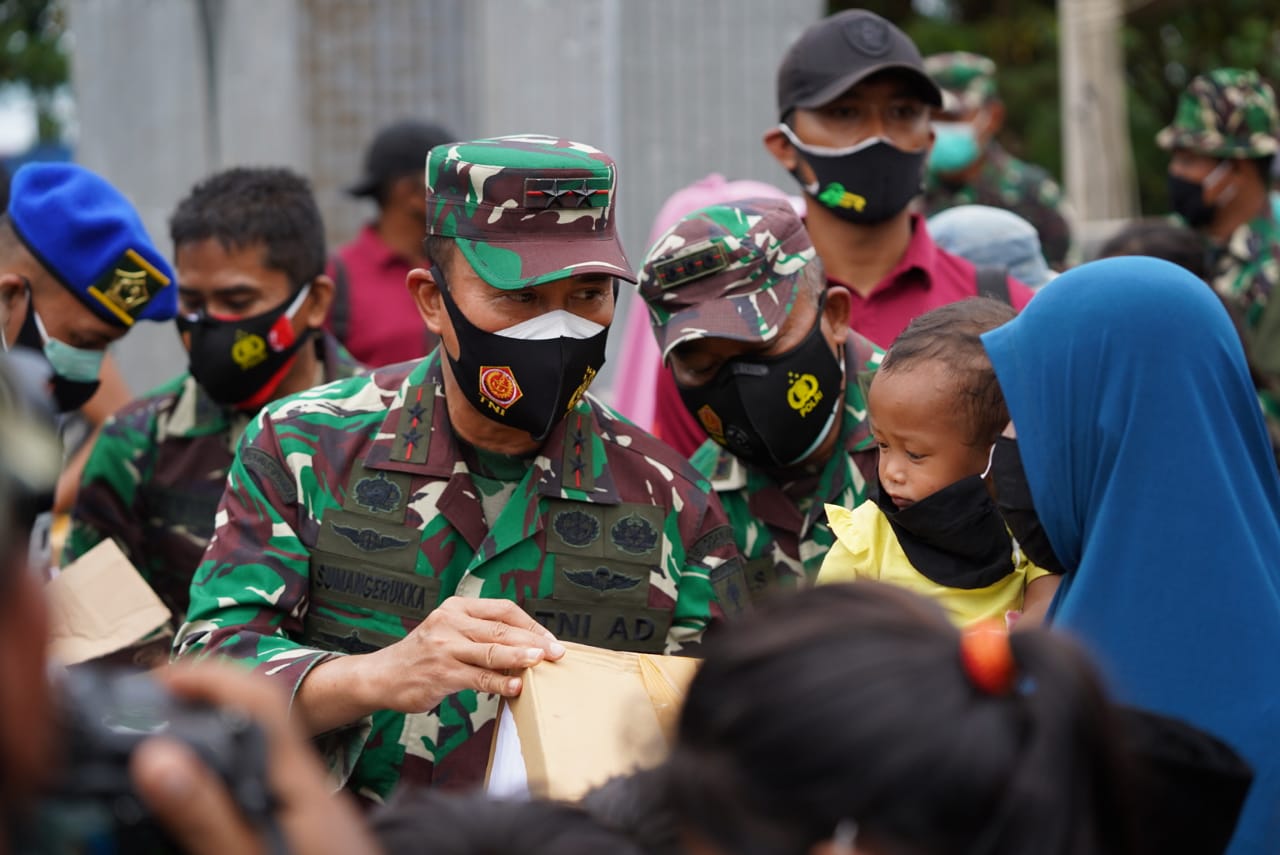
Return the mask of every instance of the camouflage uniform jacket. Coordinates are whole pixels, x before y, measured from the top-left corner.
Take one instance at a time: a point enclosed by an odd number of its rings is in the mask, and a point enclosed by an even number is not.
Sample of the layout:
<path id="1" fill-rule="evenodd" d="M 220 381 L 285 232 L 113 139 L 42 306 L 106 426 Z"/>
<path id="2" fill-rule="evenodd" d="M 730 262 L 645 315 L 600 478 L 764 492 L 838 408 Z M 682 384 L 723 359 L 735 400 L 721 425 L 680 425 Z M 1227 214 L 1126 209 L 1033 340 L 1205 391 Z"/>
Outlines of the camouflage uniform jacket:
<path id="1" fill-rule="evenodd" d="M 1210 280 L 1215 290 L 1227 304 L 1234 317 L 1248 329 L 1255 329 L 1259 324 L 1271 295 L 1280 283 L 1280 223 L 1268 212 L 1235 229 L 1225 244 L 1210 250 Z M 1259 393 L 1273 445 L 1280 457 L 1280 396 L 1267 389 L 1260 389 Z"/>
<path id="2" fill-rule="evenodd" d="M 846 379 L 844 409 L 836 451 L 811 483 L 817 482 L 802 508 L 773 476 L 761 468 L 747 465 L 710 439 L 692 456 L 693 465 L 711 479 L 732 525 L 737 544 L 746 563 L 746 582 L 753 600 L 777 587 L 803 587 L 812 583 L 829 548 L 835 541 L 822 506 L 829 502 L 853 509 L 867 498 L 867 484 L 873 481 L 878 457 L 869 424 L 864 389 L 884 354 L 877 346 L 854 332 L 845 344 Z"/>
<path id="3" fill-rule="evenodd" d="M 1036 228 L 1046 260 L 1054 267 L 1061 267 L 1070 245 L 1070 227 L 1060 211 L 1062 201 L 1060 188 L 1044 169 L 1014 158 L 993 140 L 986 149 L 984 162 L 977 178 L 970 186 L 950 187 L 930 174 L 926 184 L 925 207 L 929 215 L 960 205 L 977 204 L 1006 209 L 1020 215 Z"/>
<path id="4" fill-rule="evenodd" d="M 675 452 L 586 395 L 557 426 L 500 509 L 485 501 L 450 427 L 438 349 L 428 357 L 318 388 L 271 406 L 245 431 L 218 515 L 219 527 L 193 582 L 188 620 L 175 643 L 178 655 L 215 654 L 244 661 L 295 692 L 312 667 L 336 655 L 374 651 L 406 636 L 440 602 L 452 595 L 512 599 L 562 638 L 606 647 L 666 653 L 692 652 L 709 623 L 723 617 L 714 590 L 739 590 L 742 568 L 722 509 L 708 482 Z M 387 798 L 400 779 L 458 789 L 481 782 L 490 749 L 498 698 L 469 691 L 452 695 L 433 711 L 408 716 L 385 710 L 325 738 L 330 766 L 352 791 L 374 802 Z"/>
<path id="5" fill-rule="evenodd" d="M 64 566 L 106 538 L 112 538 L 179 620 L 186 614 L 189 584 L 213 533 L 215 513 L 234 454 L 235 444 L 252 416 L 214 403 L 189 373 L 183 373 L 120 410 L 104 423 L 85 467 L 72 516 L 72 528 L 63 553 Z M 361 368 L 335 338 L 327 335 L 316 341 L 326 382 L 350 376 Z"/>

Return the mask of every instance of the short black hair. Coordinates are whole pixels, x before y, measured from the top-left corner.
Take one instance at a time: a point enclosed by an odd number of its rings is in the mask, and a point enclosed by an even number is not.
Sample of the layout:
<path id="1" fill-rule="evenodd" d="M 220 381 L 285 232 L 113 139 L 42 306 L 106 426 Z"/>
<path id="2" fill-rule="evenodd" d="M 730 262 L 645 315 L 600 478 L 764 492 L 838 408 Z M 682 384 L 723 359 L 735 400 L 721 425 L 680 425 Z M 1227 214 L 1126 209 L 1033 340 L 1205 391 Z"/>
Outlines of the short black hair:
<path id="1" fill-rule="evenodd" d="M 214 238 L 226 249 L 241 249 L 261 243 L 265 249 L 265 266 L 285 273 L 296 287 L 311 281 L 323 273 L 327 261 L 323 222 L 308 180 L 285 168 L 252 168 L 238 167 L 216 173 L 195 185 L 190 194 L 179 203 L 169 222 L 175 253 L 185 244 Z"/>
<path id="2" fill-rule="evenodd" d="M 1097 254 L 1098 259 L 1125 256 L 1150 256 L 1177 264 L 1202 279 L 1206 279 L 1206 247 L 1201 237 L 1193 230 L 1161 218 L 1145 218 L 1128 223 L 1102 245 Z"/>
<path id="3" fill-rule="evenodd" d="M 975 297 L 942 306 L 915 318 L 893 343 L 878 369 L 878 374 L 886 374 L 911 368 L 925 362 L 934 362 L 944 366 L 955 382 L 955 391 L 969 430 L 967 444 L 975 446 L 984 446 L 994 442 L 1009 422 L 1009 413 L 992 365 L 981 341 L 981 335 L 1013 319 L 1016 314 L 1008 304 L 991 298 Z"/>
<path id="4" fill-rule="evenodd" d="M 455 251 L 455 244 L 453 238 L 436 235 L 430 235 L 424 241 L 424 253 L 430 265 L 448 274 L 448 265 L 452 258 Z"/>

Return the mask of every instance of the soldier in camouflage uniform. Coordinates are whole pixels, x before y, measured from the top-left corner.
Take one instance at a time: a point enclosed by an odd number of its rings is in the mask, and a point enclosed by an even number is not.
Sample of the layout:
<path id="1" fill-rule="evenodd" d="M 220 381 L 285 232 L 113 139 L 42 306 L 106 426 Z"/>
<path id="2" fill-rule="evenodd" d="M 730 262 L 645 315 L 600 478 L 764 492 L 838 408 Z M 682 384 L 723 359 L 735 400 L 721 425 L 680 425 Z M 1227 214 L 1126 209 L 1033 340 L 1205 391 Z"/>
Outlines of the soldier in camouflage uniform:
<path id="1" fill-rule="evenodd" d="M 1175 212 L 1206 238 L 1208 279 L 1232 314 L 1241 332 L 1275 447 L 1280 448 L 1280 311 L 1269 310 L 1271 292 L 1280 281 L 1280 230 L 1268 197 L 1271 167 L 1280 144 L 1280 118 L 1274 91 L 1254 70 L 1218 69 L 1196 77 L 1181 95 L 1173 122 L 1157 134 L 1157 144 L 1172 152 L 1169 167 L 1170 202 Z"/>
<path id="2" fill-rule="evenodd" d="M 849 327 L 850 298 L 843 286 L 826 287 L 823 269 L 801 220 L 785 200 L 754 199 L 703 208 L 685 217 L 656 241 L 642 267 L 640 286 L 664 360 L 671 365 L 684 404 L 712 437 L 692 457 L 694 465 L 712 481 L 729 517 L 744 560 L 750 597 L 810 584 L 834 539 L 823 511 L 823 502 L 861 503 L 877 463 L 861 382 L 878 366 L 883 352 Z"/>
<path id="3" fill-rule="evenodd" d="M 934 129 L 937 136 L 929 159 L 926 181 L 925 204 L 928 214 L 962 205 L 980 204 L 1014 211 L 1035 226 L 1047 261 L 1060 269 L 1070 246 L 1070 228 L 1062 213 L 1061 189 L 1043 168 L 1015 159 L 995 140 L 1004 122 L 1004 106 L 997 94 L 994 61 L 968 52 L 949 52 L 924 58 L 925 69 L 943 92 L 943 108 L 935 116 Z"/>
<path id="4" fill-rule="evenodd" d="M 517 695 L 521 680 L 505 672 L 565 654 L 557 638 L 626 650 L 690 654 L 722 611 L 716 600 L 742 603 L 742 567 L 725 516 L 707 480 L 677 454 L 585 393 L 602 362 L 618 279 L 634 280 L 614 228 L 615 168 L 609 156 L 585 144 L 539 136 L 515 136 L 435 147 L 426 159 L 429 270 L 414 270 L 407 283 L 428 326 L 443 342 L 429 357 L 314 389 L 270 407 L 247 429 L 231 469 L 214 539 L 193 582 L 188 620 L 176 642 L 179 655 L 216 654 L 245 661 L 288 688 L 296 716 L 323 741 L 334 770 L 358 796 L 381 802 L 402 779 L 452 788 L 478 784 L 487 762 L 499 695 Z"/>
<path id="5" fill-rule="evenodd" d="M 210 381 L 211 392 L 189 370 L 125 407 L 105 423 L 86 464 L 62 560 L 70 562 L 106 538 L 114 539 L 180 621 L 185 614 L 190 581 L 214 530 L 214 516 L 241 432 L 263 404 L 323 382 L 351 376 L 357 367 L 351 356 L 322 329 L 334 288 L 323 272 L 326 255 L 322 219 L 306 180 L 284 169 L 233 169 L 208 178 L 179 204 L 170 222 L 179 283 L 179 310 L 185 316 L 207 315 L 183 336 L 188 347 L 195 343 L 192 370 Z M 289 326 L 287 338 L 302 343 L 291 355 L 261 350 L 251 366 L 243 357 L 255 323 L 269 327 L 282 321 Z M 226 330 L 231 347 L 214 353 L 201 347 L 202 340 Z M 306 285 L 292 321 L 273 317 L 292 305 Z"/>

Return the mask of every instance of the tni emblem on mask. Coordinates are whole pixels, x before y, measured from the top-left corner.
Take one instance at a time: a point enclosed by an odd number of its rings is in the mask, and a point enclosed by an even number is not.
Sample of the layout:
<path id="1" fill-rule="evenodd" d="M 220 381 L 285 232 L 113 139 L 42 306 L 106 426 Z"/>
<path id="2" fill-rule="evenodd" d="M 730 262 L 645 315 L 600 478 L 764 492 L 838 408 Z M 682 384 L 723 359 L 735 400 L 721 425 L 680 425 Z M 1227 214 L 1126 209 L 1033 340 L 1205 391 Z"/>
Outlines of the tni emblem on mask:
<path id="1" fill-rule="evenodd" d="M 231 355 L 233 360 L 240 369 L 247 371 L 265 360 L 267 356 L 267 348 L 266 343 L 262 337 L 256 334 L 237 330 L 236 341 L 232 346 Z"/>
<path id="2" fill-rule="evenodd" d="M 697 412 L 696 414 L 700 422 L 711 438 L 718 443 L 723 445 L 725 441 L 722 420 L 709 405 L 704 404 Z"/>
<path id="3" fill-rule="evenodd" d="M 522 397 L 523 393 L 510 367 L 506 366 L 481 366 L 479 374 L 481 396 L 501 415 Z"/>
<path id="4" fill-rule="evenodd" d="M 858 212 L 862 212 L 867 207 L 867 200 L 862 196 L 845 190 L 844 186 L 838 182 L 832 182 L 816 197 L 825 205 L 832 208 L 851 208 Z"/>
<path id="5" fill-rule="evenodd" d="M 803 417 L 808 415 L 824 398 L 816 377 L 812 374 L 799 375 L 793 372 L 788 372 L 788 379 L 791 383 L 788 393 L 788 405 Z"/>

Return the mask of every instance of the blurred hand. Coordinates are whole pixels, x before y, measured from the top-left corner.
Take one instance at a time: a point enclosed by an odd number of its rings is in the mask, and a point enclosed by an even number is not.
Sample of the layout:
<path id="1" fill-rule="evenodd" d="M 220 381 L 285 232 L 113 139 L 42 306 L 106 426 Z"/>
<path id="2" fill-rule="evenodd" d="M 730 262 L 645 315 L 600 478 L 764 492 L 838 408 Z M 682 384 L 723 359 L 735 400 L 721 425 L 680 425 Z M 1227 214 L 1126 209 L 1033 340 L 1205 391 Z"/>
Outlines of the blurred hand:
<path id="1" fill-rule="evenodd" d="M 268 747 L 268 783 L 278 802 L 277 819 L 290 851 L 296 855 L 358 855 L 379 851 L 346 795 L 332 795 L 324 767 L 309 745 L 290 723 L 287 702 L 276 686 L 255 675 L 224 665 L 201 663 L 173 667 L 155 674 L 177 697 L 242 710 L 264 730 Z M 131 773 L 138 792 L 162 825 L 186 851 L 195 855 L 256 854 L 268 851 L 261 832 L 247 823 L 219 778 L 188 747 L 162 736 L 146 740 L 132 756 Z"/>

